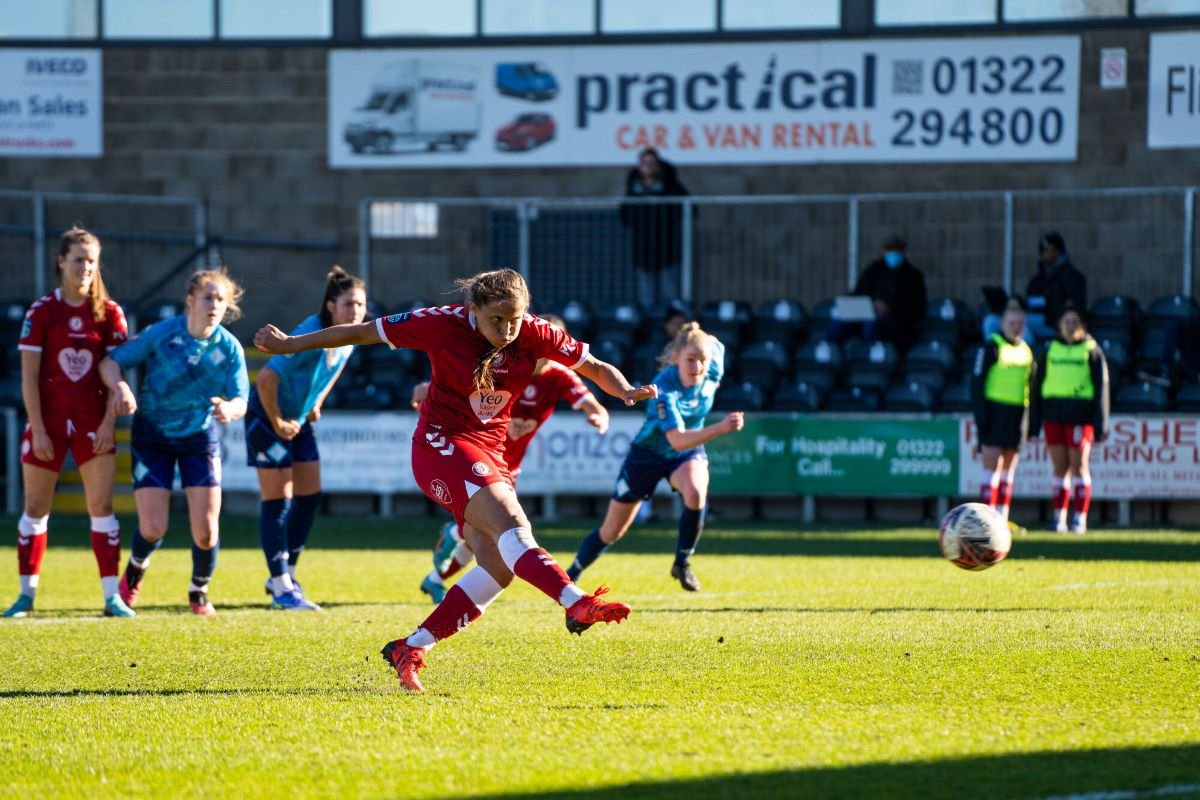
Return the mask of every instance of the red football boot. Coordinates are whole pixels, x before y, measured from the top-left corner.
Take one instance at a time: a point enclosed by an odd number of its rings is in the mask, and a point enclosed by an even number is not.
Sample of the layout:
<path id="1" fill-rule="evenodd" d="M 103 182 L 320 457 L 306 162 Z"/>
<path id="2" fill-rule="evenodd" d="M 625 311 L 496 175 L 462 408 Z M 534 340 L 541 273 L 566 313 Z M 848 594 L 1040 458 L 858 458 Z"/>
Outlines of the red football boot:
<path id="1" fill-rule="evenodd" d="M 381 654 L 396 671 L 401 685 L 407 690 L 413 692 L 423 692 L 424 688 L 419 678 L 418 672 L 425 668 L 424 658 L 425 650 L 421 648 L 415 648 L 408 645 L 405 640 L 401 639 L 387 643 L 381 650 Z"/>
<path id="2" fill-rule="evenodd" d="M 586 595 L 566 610 L 566 626 L 569 632 L 580 635 L 594 624 L 600 622 L 608 623 L 615 622 L 619 623 L 628 617 L 632 609 L 623 603 L 599 599 L 610 590 L 602 584 L 592 595 Z"/>

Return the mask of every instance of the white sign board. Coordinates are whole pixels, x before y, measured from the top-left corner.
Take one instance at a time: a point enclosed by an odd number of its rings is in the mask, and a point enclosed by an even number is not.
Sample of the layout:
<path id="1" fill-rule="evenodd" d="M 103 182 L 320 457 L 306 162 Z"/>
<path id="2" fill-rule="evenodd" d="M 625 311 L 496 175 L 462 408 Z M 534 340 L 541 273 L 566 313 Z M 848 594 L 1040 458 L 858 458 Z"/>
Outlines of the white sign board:
<path id="1" fill-rule="evenodd" d="M 103 155 L 103 126 L 102 59 L 100 50 L 68 49 L 0 49 L 0 155 L 8 157 L 97 157 Z"/>
<path id="2" fill-rule="evenodd" d="M 1078 36 L 685 45 L 331 51 L 329 63 L 329 163 L 334 168 L 367 168 L 632 165 L 639 150 L 652 146 L 680 164 L 752 164 L 850 162 L 1074 161 L 1077 147 L 1080 42 Z"/>
<path id="3" fill-rule="evenodd" d="M 609 431 L 602 437 L 587 423 L 582 413 L 558 412 L 537 432 L 527 451 L 517 485 L 519 492 L 530 494 L 611 494 L 630 443 L 646 417 L 638 412 L 614 412 Z M 414 413 L 375 413 L 329 412 L 315 426 L 320 451 L 322 484 L 326 491 L 377 493 L 418 493 L 411 469 L 411 439 L 418 416 Z M 222 426 L 223 487 L 230 490 L 258 492 L 256 469 L 247 465 L 243 423 Z M 670 491 L 664 482 L 659 492 Z"/>
<path id="4" fill-rule="evenodd" d="M 1090 461 L 1094 497 L 1101 500 L 1195 498 L 1200 481 L 1200 417 L 1131 417 L 1117 416 L 1110 419 L 1110 435 L 1106 441 L 1094 444 Z M 1022 450 L 1016 473 L 1014 491 L 1016 497 L 1049 499 L 1053 475 L 1047 449 L 1042 439 L 1034 439 Z M 974 423 L 968 418 L 960 425 L 960 493 L 964 496 L 978 496 L 981 469 Z"/>
<path id="5" fill-rule="evenodd" d="M 1200 32 L 1176 33 L 1156 33 L 1151 35 L 1148 97 L 1147 144 L 1152 148 L 1200 147 Z"/>
<path id="6" fill-rule="evenodd" d="M 1104 89 L 1122 89 L 1127 87 L 1127 56 L 1126 49 L 1122 47 L 1116 48 L 1102 48 L 1100 58 L 1100 86 Z"/>

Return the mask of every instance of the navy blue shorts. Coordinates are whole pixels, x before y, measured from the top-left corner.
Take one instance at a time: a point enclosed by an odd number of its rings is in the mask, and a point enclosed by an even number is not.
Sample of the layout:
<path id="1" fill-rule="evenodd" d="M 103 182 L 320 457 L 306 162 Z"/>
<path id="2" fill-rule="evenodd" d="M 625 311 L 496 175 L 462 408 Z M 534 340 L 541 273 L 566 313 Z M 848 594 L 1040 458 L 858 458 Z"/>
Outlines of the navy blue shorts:
<path id="1" fill-rule="evenodd" d="M 310 462 L 319 461 L 319 452 L 312 423 L 305 422 L 296 437 L 289 441 L 280 438 L 269 421 L 251 405 L 244 418 L 247 455 L 247 465 L 251 467 L 284 469 L 292 466 L 294 462 Z"/>
<path id="2" fill-rule="evenodd" d="M 655 452 L 636 446 L 631 446 L 624 462 L 611 499 L 625 503 L 632 503 L 650 499 L 660 480 L 669 479 L 670 475 L 679 467 L 690 460 L 699 459 L 707 461 L 706 451 L 702 446 L 678 453 L 675 457 L 665 458 Z"/>
<path id="3" fill-rule="evenodd" d="M 165 437 L 148 423 L 140 423 L 135 415 L 131 433 L 132 472 L 134 489 L 149 488 L 172 489 L 177 464 L 182 488 L 220 486 L 221 474 L 220 444 L 215 424 L 205 431 L 179 438 Z"/>

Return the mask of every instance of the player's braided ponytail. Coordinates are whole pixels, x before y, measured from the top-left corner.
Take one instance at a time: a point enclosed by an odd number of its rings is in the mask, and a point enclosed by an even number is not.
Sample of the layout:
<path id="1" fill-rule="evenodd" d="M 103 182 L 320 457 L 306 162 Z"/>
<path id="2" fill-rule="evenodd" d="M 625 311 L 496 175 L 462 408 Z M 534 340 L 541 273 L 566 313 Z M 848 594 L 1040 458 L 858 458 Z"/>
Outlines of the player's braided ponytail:
<path id="1" fill-rule="evenodd" d="M 469 278 L 455 280 L 456 286 L 463 292 L 464 300 L 471 303 L 476 309 L 493 303 L 509 301 L 528 308 L 531 298 L 527 285 L 520 273 L 515 270 L 507 268 L 479 273 Z M 492 392 L 494 386 L 493 368 L 495 357 L 502 351 L 504 347 L 492 347 L 484 355 L 474 369 L 473 382 L 475 389 L 482 393 Z"/>

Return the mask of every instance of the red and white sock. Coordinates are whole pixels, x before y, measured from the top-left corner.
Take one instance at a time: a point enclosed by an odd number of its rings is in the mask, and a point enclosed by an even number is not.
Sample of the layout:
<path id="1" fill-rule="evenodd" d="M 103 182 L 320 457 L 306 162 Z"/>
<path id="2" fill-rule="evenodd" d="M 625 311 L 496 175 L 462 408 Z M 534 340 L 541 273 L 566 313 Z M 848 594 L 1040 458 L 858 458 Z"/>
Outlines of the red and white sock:
<path id="1" fill-rule="evenodd" d="M 997 504 L 997 492 L 1000 476 L 998 472 L 984 467 L 981 474 L 980 485 L 981 491 L 980 498 L 980 502 L 995 508 Z"/>
<path id="2" fill-rule="evenodd" d="M 529 583 L 557 602 L 564 608 L 569 608 L 587 594 L 576 586 L 548 552 L 538 546 L 530 529 L 518 527 L 505 532 L 498 538 L 498 548 L 503 560 L 516 576 Z"/>
<path id="3" fill-rule="evenodd" d="M 1052 486 L 1052 502 L 1056 529 L 1062 530 L 1066 528 L 1071 489 L 1071 480 L 1069 476 L 1054 476 Z"/>
<path id="4" fill-rule="evenodd" d="M 474 559 L 474 554 L 470 547 L 464 541 L 459 543 L 454 552 L 450 563 L 447 567 L 444 572 L 438 571 L 438 577 L 444 580 L 454 575 L 462 569 L 470 564 Z"/>
<path id="5" fill-rule="evenodd" d="M 23 513 L 18 523 L 17 551 L 18 559 L 18 571 L 20 578 L 21 593 L 30 597 L 35 597 L 43 558 L 46 550 L 48 538 L 48 515 L 40 518 L 32 518 Z"/>
<path id="6" fill-rule="evenodd" d="M 444 599 L 406 641 L 409 646 L 426 649 L 464 628 L 484 613 L 487 607 L 504 589 L 481 567 L 476 567 L 468 572 L 453 586 L 448 590 Z"/>
<path id="7" fill-rule="evenodd" d="M 997 502 L 995 507 L 1005 521 L 1009 519 L 1010 508 L 1013 496 L 1013 484 L 1011 479 L 1002 479 L 999 483 L 997 489 Z"/>
<path id="8" fill-rule="evenodd" d="M 1092 485 L 1090 475 L 1085 477 L 1081 477 L 1074 487 L 1074 525 L 1079 528 L 1080 524 L 1086 525 L 1092 494 Z"/>
<path id="9" fill-rule="evenodd" d="M 116 516 L 110 515 L 103 517 L 91 517 L 91 544 L 98 565 L 102 586 L 102 591 L 105 599 L 118 593 L 120 562 L 120 528 Z"/>

